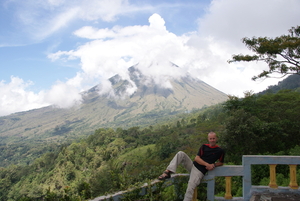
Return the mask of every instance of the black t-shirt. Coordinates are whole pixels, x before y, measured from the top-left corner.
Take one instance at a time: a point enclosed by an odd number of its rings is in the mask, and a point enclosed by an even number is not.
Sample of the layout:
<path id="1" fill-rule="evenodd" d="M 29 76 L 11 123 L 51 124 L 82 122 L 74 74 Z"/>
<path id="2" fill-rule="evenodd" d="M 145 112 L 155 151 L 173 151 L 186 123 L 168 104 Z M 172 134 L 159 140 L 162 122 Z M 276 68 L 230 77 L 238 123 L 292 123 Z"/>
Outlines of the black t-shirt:
<path id="1" fill-rule="evenodd" d="M 224 158 L 225 154 L 224 150 L 217 145 L 216 145 L 212 147 L 211 148 L 209 144 L 203 144 L 200 148 L 197 155 L 203 160 L 208 163 L 210 164 L 214 163 L 218 160 L 223 163 L 224 163 Z M 205 166 L 198 164 L 195 160 L 193 163 L 197 169 L 203 173 L 204 175 L 208 171 L 205 167 Z"/>

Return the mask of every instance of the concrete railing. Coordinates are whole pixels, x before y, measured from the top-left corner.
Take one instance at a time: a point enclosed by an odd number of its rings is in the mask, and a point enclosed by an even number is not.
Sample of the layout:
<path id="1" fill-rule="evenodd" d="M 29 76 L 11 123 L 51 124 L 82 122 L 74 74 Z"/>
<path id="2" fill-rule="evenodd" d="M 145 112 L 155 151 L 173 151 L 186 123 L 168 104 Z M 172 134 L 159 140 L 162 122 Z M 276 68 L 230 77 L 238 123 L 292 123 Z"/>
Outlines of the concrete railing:
<path id="1" fill-rule="evenodd" d="M 231 165 L 219 167 L 212 171 L 209 171 L 207 175 L 204 178 L 204 180 L 207 184 L 207 200 L 213 201 L 216 200 L 238 200 L 249 201 L 253 193 L 274 192 L 285 192 L 300 193 L 299 187 L 297 183 L 296 172 L 296 168 L 300 163 L 300 156 L 275 156 L 253 155 L 244 155 L 242 165 Z M 270 171 L 270 181 L 269 186 L 253 186 L 251 180 L 251 165 L 259 165 L 261 164 L 265 164 L 269 165 Z M 290 171 L 290 180 L 289 187 L 279 187 L 276 183 L 276 169 L 274 168 L 279 164 L 289 165 Z M 231 176 L 243 176 L 243 197 L 237 197 L 233 198 L 231 194 Z M 215 177 L 220 177 L 224 176 L 226 179 L 226 183 L 225 196 L 221 198 L 222 197 L 215 197 L 215 191 L 214 193 L 215 185 Z"/>
<path id="2" fill-rule="evenodd" d="M 242 165 L 226 165 L 218 167 L 213 170 L 208 172 L 203 179 L 203 183 L 207 183 L 207 201 L 224 200 L 232 200 L 249 201 L 253 193 L 275 192 L 286 193 L 284 192 L 295 193 L 300 194 L 299 187 L 297 183 L 296 172 L 296 168 L 300 163 L 300 156 L 277 156 L 255 155 L 243 155 Z M 269 186 L 253 186 L 251 180 L 251 165 L 260 165 L 265 164 L 269 165 L 270 171 L 270 181 Z M 274 168 L 279 164 L 289 165 L 290 171 L 290 180 L 289 187 L 279 187 L 276 183 L 276 169 Z M 231 190 L 231 178 L 234 176 L 239 176 L 243 177 L 243 197 L 232 197 Z M 215 197 L 215 177 L 225 177 L 226 184 L 224 197 Z M 123 197 L 122 194 L 127 192 L 120 192 L 113 195 L 98 197 L 93 200 L 96 201 L 111 199 L 115 201 L 119 201 Z M 176 174 L 171 177 L 182 176 L 190 176 L 187 174 Z M 161 181 L 156 180 L 151 183 L 151 185 Z M 192 201 L 196 201 L 196 193 Z M 147 188 L 147 184 L 141 187 L 142 188 Z M 197 192 L 195 189 L 195 193 Z"/>

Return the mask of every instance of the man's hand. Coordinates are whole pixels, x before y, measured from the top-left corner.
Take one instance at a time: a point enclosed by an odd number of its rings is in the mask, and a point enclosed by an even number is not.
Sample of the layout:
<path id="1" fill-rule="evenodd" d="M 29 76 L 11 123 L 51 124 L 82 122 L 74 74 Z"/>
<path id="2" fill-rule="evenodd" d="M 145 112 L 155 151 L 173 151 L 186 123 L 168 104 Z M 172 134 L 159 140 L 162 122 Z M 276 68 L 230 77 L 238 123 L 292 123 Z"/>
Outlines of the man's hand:
<path id="1" fill-rule="evenodd" d="M 198 164 L 205 166 L 207 170 L 213 170 L 216 166 L 220 166 L 224 164 L 219 162 L 218 162 L 214 164 L 215 163 L 211 164 L 210 164 L 201 159 L 198 155 L 196 155 L 195 160 Z"/>
<path id="2" fill-rule="evenodd" d="M 207 164 L 206 167 L 207 170 L 213 170 L 215 167 L 215 165 L 213 164 Z"/>

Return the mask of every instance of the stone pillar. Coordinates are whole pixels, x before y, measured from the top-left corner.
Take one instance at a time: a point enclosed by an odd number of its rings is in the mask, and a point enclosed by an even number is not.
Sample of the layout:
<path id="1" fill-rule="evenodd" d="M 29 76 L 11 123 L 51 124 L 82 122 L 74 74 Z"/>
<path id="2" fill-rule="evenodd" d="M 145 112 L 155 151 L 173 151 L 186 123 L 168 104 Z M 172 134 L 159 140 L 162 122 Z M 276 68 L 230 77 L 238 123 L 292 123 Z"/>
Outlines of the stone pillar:
<path id="1" fill-rule="evenodd" d="M 289 165 L 290 169 L 290 180 L 289 187 L 292 189 L 298 189 L 296 170 L 297 165 Z"/>
<path id="2" fill-rule="evenodd" d="M 192 201 L 197 201 L 197 188 L 195 188 L 194 191 L 193 197 Z"/>
<path id="3" fill-rule="evenodd" d="M 278 188 L 278 185 L 276 183 L 276 166 L 278 165 L 274 164 L 271 164 L 269 165 L 270 169 L 270 180 L 269 187 L 274 188 Z"/>
<path id="4" fill-rule="evenodd" d="M 227 176 L 225 177 L 226 183 L 226 190 L 225 188 L 226 192 L 225 195 L 225 199 L 232 199 L 231 188 L 231 177 Z"/>

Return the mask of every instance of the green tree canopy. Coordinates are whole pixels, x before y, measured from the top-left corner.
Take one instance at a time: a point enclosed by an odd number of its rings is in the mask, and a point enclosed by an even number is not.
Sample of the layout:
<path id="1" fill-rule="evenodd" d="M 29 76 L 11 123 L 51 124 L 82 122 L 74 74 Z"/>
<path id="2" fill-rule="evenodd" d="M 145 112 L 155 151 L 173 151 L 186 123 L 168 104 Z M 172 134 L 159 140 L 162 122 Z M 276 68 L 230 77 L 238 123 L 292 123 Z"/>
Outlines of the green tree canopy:
<path id="1" fill-rule="evenodd" d="M 269 70 L 265 70 L 258 75 L 251 78 L 254 80 L 261 78 L 268 78 L 271 74 L 275 73 L 279 73 L 283 77 L 289 74 L 296 74 L 300 75 L 300 26 L 296 26 L 291 28 L 288 35 L 284 35 L 274 38 L 262 37 L 258 37 L 248 38 L 246 37 L 242 39 L 243 43 L 252 51 L 256 53 L 253 55 L 245 55 L 241 54 L 232 56 L 232 60 L 229 61 L 229 63 L 233 62 L 244 61 L 263 61 L 267 63 L 269 67 Z"/>
<path id="2" fill-rule="evenodd" d="M 275 154 L 281 151 L 286 154 L 288 153 L 289 149 L 293 148 L 300 143 L 300 121 L 299 117 L 300 109 L 300 93 L 288 90 L 282 90 L 275 94 L 267 94 L 259 96 L 249 93 L 246 97 L 242 99 L 235 97 L 230 97 L 230 99 L 224 103 L 224 108 L 229 117 L 225 120 L 226 129 L 221 137 L 223 147 L 227 149 L 227 156 L 235 162 L 241 161 L 242 155 L 273 154 Z"/>

